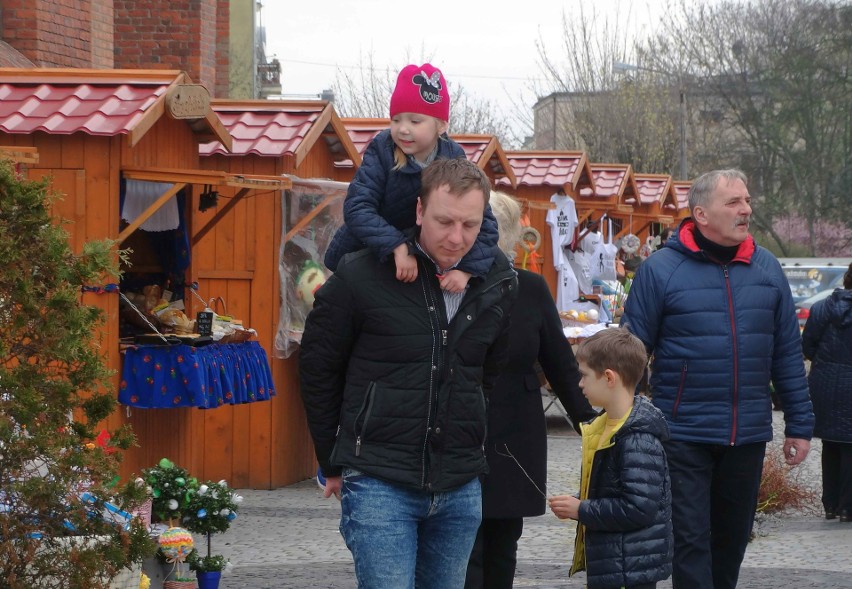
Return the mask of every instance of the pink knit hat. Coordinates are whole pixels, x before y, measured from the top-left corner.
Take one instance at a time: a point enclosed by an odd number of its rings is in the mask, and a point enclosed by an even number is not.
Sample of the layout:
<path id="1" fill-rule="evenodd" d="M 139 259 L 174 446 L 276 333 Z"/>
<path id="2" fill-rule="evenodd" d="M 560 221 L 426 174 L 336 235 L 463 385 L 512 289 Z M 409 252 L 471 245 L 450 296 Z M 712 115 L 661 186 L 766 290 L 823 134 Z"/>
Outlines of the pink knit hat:
<path id="1" fill-rule="evenodd" d="M 409 64 L 399 74 L 390 102 L 390 117 L 403 113 L 415 113 L 430 116 L 446 122 L 449 120 L 450 104 L 450 95 L 442 71 L 427 63 L 420 66 Z"/>

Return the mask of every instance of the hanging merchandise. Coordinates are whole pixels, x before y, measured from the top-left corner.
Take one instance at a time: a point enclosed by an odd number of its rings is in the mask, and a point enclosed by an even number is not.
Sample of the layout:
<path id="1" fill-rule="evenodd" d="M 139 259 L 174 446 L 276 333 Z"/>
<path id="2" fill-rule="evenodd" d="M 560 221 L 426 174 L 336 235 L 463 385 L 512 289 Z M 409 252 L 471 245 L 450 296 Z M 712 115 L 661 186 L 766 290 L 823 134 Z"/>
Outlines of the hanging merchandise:
<path id="1" fill-rule="evenodd" d="M 556 303 L 558 312 L 566 311 L 572 308 L 574 303 L 580 296 L 578 281 L 572 268 L 568 262 L 565 262 L 558 267 L 558 279 Z"/>
<path id="2" fill-rule="evenodd" d="M 591 254 L 590 271 L 591 277 L 593 281 L 616 281 L 616 276 L 615 259 L 618 249 L 615 245 L 602 241 L 596 245 L 594 252 Z"/>
<path id="3" fill-rule="evenodd" d="M 571 250 L 566 248 L 565 253 L 569 264 L 575 275 L 578 285 L 579 290 L 581 294 L 592 294 L 592 281 L 590 267 L 590 255 L 580 250 L 572 252 Z"/>
<path id="4" fill-rule="evenodd" d="M 523 252 L 523 256 L 520 265 L 522 269 L 529 270 L 537 273 L 541 273 L 540 260 L 542 256 L 536 252 L 540 248 L 541 242 L 541 236 L 537 229 L 524 224 L 524 217 L 522 221 L 523 228 L 519 244 Z M 526 219 L 526 223 L 528 224 L 530 220 Z"/>
<path id="5" fill-rule="evenodd" d="M 566 261 L 563 254 L 565 248 L 573 243 L 575 230 L 578 223 L 578 219 L 574 200 L 565 194 L 564 190 L 560 189 L 549 199 L 556 208 L 549 209 L 546 215 L 546 223 L 551 229 L 551 235 L 553 259 L 553 266 L 558 269 Z"/>

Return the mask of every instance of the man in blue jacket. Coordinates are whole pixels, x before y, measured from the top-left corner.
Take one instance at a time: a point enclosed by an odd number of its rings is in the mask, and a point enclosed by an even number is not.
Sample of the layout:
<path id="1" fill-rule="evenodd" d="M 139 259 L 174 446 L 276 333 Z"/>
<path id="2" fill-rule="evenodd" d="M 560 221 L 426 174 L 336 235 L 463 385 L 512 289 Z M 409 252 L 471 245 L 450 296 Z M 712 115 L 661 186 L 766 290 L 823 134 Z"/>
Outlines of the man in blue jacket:
<path id="1" fill-rule="evenodd" d="M 752 208 L 745 175 L 739 170 L 716 170 L 703 175 L 694 182 L 689 194 L 690 218 L 684 220 L 665 246 L 640 265 L 628 298 L 622 323 L 643 341 L 652 357 L 651 386 L 653 401 L 668 420 L 672 438 L 665 444 L 672 485 L 672 516 L 675 545 L 672 582 L 676 589 L 734 589 L 754 519 L 766 445 L 773 437 L 770 380 L 781 399 L 786 427 L 783 450 L 787 464 L 799 464 L 808 454 L 814 421 L 806 380 L 799 332 L 791 291 L 778 261 L 766 250 L 756 245 L 748 231 Z"/>

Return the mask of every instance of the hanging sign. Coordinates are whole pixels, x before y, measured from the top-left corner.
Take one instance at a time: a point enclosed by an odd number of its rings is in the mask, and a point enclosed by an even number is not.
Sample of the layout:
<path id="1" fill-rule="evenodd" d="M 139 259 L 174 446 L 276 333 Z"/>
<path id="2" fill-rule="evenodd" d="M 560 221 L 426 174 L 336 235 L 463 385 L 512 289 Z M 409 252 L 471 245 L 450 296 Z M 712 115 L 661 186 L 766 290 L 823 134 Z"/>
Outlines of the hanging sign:
<path id="1" fill-rule="evenodd" d="M 200 84 L 179 84 L 169 90 L 166 95 L 165 104 L 167 112 L 172 118 L 179 119 L 195 119 L 204 118 L 210 109 L 210 103 L 211 99 L 210 94 L 206 87 Z"/>

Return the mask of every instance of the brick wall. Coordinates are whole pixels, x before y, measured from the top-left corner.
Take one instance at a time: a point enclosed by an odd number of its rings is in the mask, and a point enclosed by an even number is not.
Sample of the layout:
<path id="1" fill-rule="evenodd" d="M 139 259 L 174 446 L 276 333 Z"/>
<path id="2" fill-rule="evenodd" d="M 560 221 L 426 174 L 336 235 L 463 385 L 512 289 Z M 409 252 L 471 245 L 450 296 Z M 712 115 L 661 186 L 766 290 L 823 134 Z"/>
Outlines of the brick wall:
<path id="1" fill-rule="evenodd" d="M 203 84 L 213 93 L 216 87 L 217 0 L 113 0 L 115 29 L 114 48 L 115 68 L 177 69 L 186 71 L 194 82 Z"/>
<path id="2" fill-rule="evenodd" d="M 0 23 L 0 37 L 32 61 L 38 66 L 51 67 L 92 67 L 92 0 L 4 0 L 2 6 L 2 23 Z M 93 0 L 99 4 L 104 0 Z"/>
<path id="3" fill-rule="evenodd" d="M 211 87 L 211 91 L 214 96 L 224 98 L 229 96 L 229 84 L 230 50 L 229 44 L 230 32 L 230 0 L 218 0 L 216 19 L 216 37 L 215 60 L 216 82 L 215 92 Z"/>
<path id="4" fill-rule="evenodd" d="M 91 0 L 91 66 L 95 68 L 112 68 L 114 63 L 114 20 L 113 0 Z"/>

